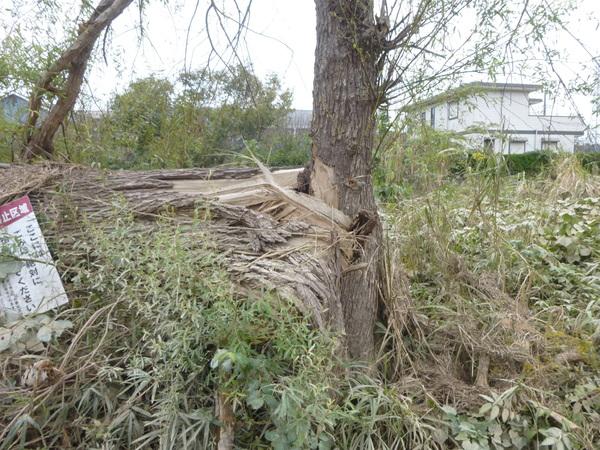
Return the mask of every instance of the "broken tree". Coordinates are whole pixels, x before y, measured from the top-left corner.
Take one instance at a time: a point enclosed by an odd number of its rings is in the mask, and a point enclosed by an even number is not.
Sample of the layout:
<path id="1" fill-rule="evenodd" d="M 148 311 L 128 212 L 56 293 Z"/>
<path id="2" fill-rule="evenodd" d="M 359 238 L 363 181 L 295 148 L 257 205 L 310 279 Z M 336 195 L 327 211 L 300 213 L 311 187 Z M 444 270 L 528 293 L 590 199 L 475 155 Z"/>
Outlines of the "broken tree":
<path id="1" fill-rule="evenodd" d="M 306 173 L 301 176 L 310 194 L 320 199 L 333 208 L 338 209 L 353 219 L 351 230 L 356 238 L 356 245 L 349 258 L 339 260 L 340 275 L 338 296 L 342 305 L 349 355 L 354 358 L 370 359 L 374 352 L 374 331 L 378 307 L 379 283 L 382 276 L 381 259 L 382 231 L 378 216 L 371 178 L 377 109 L 385 99 L 385 94 L 390 85 L 389 81 L 383 83 L 381 78 L 386 55 L 409 39 L 414 31 L 413 23 L 402 25 L 396 35 L 392 37 L 388 18 L 383 7 L 381 17 L 376 17 L 372 0 L 345 1 L 341 0 L 316 0 L 317 26 L 317 43 L 313 87 L 312 159 Z"/>
<path id="2" fill-rule="evenodd" d="M 378 307 L 378 285 L 382 274 L 381 261 L 382 232 L 378 217 L 371 178 L 377 107 L 406 93 L 405 100 L 425 85 L 457 75 L 461 70 L 486 67 L 486 61 L 497 61 L 498 36 L 493 29 L 512 29 L 502 53 L 517 45 L 515 34 L 527 14 L 527 27 L 550 23 L 553 16 L 530 12 L 525 1 L 521 11 L 506 12 L 511 1 L 469 0 L 421 0 L 414 2 L 393 1 L 388 11 L 387 0 L 381 0 L 379 14 L 375 14 L 374 0 L 316 0 L 317 40 L 315 64 L 312 135 L 312 161 L 300 178 L 301 190 L 320 200 L 329 208 L 350 218 L 349 230 L 355 243 L 350 252 L 336 261 L 334 272 L 337 277 L 334 302 L 342 304 L 342 312 L 337 321 L 342 322 L 347 335 L 348 354 L 353 358 L 368 359 L 374 354 L 374 330 Z M 26 160 L 38 155 L 49 157 L 52 153 L 52 138 L 75 100 L 93 45 L 100 33 L 132 0 L 101 0 L 90 20 L 82 26 L 76 41 L 42 77 L 32 95 L 28 138 L 24 153 Z M 468 7 L 490 20 L 476 23 L 467 39 L 455 49 L 449 49 L 445 41 L 451 32 L 451 22 L 457 20 Z M 60 97 L 39 129 L 35 128 L 42 95 L 61 92 Z M 221 20 L 230 16 L 211 1 L 206 12 L 218 14 L 221 32 L 228 34 Z M 234 48 L 249 16 L 246 11 L 240 18 L 238 32 L 228 42 Z M 470 40 L 478 42 L 474 51 L 463 55 L 458 50 Z M 51 83 L 65 70 L 68 74 L 64 87 L 60 89 Z M 439 70 L 433 69 L 431 58 L 439 58 Z M 439 46 L 446 56 L 435 51 Z"/>
<path id="3" fill-rule="evenodd" d="M 210 242 L 223 257 L 229 272 L 243 290 L 275 290 L 283 297 L 288 299 L 311 318 L 316 327 L 343 334 L 344 328 L 337 290 L 336 261 L 344 252 L 348 256 L 353 246 L 350 219 L 340 211 L 333 210 L 321 201 L 293 189 L 300 169 L 278 171 L 272 174 L 266 169 L 187 169 L 134 172 L 127 171 L 105 172 L 87 168 L 57 165 L 18 165 L 0 170 L 6 182 L 0 190 L 0 204 L 29 193 L 34 209 L 53 224 L 44 231 L 50 241 L 58 236 L 62 245 L 76 244 L 84 223 L 110 224 L 110 218 L 120 211 L 135 216 L 140 227 L 140 233 L 148 232 L 163 213 L 172 216 L 175 226 L 182 226 L 199 237 L 201 246 Z"/>

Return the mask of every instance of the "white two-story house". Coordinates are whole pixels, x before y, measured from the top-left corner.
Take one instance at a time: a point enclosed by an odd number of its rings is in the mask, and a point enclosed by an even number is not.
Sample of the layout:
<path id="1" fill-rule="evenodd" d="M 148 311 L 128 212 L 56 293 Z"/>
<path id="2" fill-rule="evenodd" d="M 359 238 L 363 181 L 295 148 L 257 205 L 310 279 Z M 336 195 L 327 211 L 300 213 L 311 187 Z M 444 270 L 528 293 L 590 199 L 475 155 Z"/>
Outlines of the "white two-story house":
<path id="1" fill-rule="evenodd" d="M 532 105 L 543 102 L 543 99 L 530 97 L 531 93 L 542 90 L 542 86 L 530 84 L 495 83 L 485 82 L 472 82 L 404 108 L 411 116 L 415 116 L 435 129 L 453 131 L 465 135 L 470 143 L 475 146 L 492 148 L 495 152 L 510 153 L 521 153 L 539 150 L 560 150 L 570 152 L 574 151 L 576 138 L 584 134 L 585 125 L 579 116 L 540 115 L 532 113 Z"/>

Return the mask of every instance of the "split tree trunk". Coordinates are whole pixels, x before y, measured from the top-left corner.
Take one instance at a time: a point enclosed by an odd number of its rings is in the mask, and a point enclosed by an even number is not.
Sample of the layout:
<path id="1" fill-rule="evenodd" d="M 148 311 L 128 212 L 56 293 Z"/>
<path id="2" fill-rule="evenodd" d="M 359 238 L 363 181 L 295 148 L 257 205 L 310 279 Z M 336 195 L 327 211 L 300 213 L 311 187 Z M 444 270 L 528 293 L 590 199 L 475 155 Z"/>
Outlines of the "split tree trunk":
<path id="1" fill-rule="evenodd" d="M 380 247 L 382 235 L 378 218 L 371 177 L 373 144 L 376 119 L 377 50 L 368 46 L 368 36 L 375 28 L 372 2 L 368 0 L 316 0 L 317 24 L 317 41 L 314 77 L 312 133 L 313 143 L 311 164 L 309 168 L 309 193 L 354 219 L 355 225 L 354 233 L 362 236 L 351 260 L 340 258 L 340 298 L 343 309 L 348 352 L 352 358 L 369 359 L 374 353 L 374 331 L 378 299 L 377 285 L 380 274 Z"/>
<path id="2" fill-rule="evenodd" d="M 80 25 L 78 36 L 74 42 L 48 70 L 43 74 L 33 90 L 30 100 L 26 136 L 22 154 L 23 159 L 30 160 L 38 156 L 49 158 L 54 153 L 53 140 L 56 133 L 73 107 L 78 97 L 92 51 L 99 36 L 111 23 L 134 0 L 101 0 L 88 21 Z M 49 94 L 56 95 L 57 99 L 40 127 L 36 127 L 40 114 L 43 96 Z M 54 85 L 66 71 L 66 79 L 61 87 Z"/>

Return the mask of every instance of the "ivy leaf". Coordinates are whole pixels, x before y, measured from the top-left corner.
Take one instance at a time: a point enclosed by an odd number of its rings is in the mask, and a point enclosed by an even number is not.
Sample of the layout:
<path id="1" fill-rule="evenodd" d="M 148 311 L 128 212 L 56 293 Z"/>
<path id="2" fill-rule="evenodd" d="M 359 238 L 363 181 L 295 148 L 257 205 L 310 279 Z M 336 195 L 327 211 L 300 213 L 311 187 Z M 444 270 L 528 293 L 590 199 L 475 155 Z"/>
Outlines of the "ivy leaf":
<path id="1" fill-rule="evenodd" d="M 42 342 L 48 342 L 52 339 L 53 333 L 53 331 L 51 327 L 47 325 L 44 325 L 38 330 L 37 334 L 37 338 Z"/>
<path id="2" fill-rule="evenodd" d="M 575 240 L 574 238 L 567 236 L 562 236 L 558 238 L 556 242 L 560 245 L 566 248 L 570 246 Z"/>
<path id="3" fill-rule="evenodd" d="M 452 416 L 456 416 L 457 414 L 457 412 L 455 408 L 449 405 L 444 405 L 441 409 L 448 415 Z"/>
<path id="4" fill-rule="evenodd" d="M 517 450 L 521 450 L 523 448 L 527 445 L 527 439 L 519 434 L 518 432 L 511 429 L 510 431 L 509 429 L 509 436 L 512 444 Z"/>
<path id="5" fill-rule="evenodd" d="M 261 408 L 264 404 L 264 400 L 260 394 L 260 391 L 256 390 L 252 390 L 248 396 L 246 400 L 247 403 L 252 409 L 257 410 Z"/>
<path id="6" fill-rule="evenodd" d="M 0 262 L 0 281 L 5 280 L 9 276 L 18 272 L 23 265 L 23 261 L 13 260 L 4 261 Z"/>
<path id="7" fill-rule="evenodd" d="M 445 443 L 448 438 L 448 434 L 446 430 L 443 428 L 436 428 L 433 432 L 433 437 L 436 442 L 437 443 L 441 445 Z"/>
<path id="8" fill-rule="evenodd" d="M 67 320 L 56 320 L 47 325 L 51 327 L 51 328 L 57 337 L 59 337 L 66 330 L 73 327 L 73 323 L 71 321 Z"/>

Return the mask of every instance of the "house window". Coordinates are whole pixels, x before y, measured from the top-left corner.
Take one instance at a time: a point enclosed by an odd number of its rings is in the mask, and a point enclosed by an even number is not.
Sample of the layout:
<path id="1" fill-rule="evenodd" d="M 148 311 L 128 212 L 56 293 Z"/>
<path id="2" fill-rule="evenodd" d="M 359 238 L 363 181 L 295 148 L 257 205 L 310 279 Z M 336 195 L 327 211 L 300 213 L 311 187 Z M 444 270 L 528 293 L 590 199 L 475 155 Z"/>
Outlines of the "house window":
<path id="1" fill-rule="evenodd" d="M 459 118 L 458 117 L 458 102 L 456 101 L 451 101 L 453 102 L 448 102 L 448 119 L 450 120 Z"/>
<path id="2" fill-rule="evenodd" d="M 420 119 L 423 124 L 425 124 L 426 120 L 426 111 L 422 111 L 420 115 Z"/>
<path id="3" fill-rule="evenodd" d="M 527 141 L 524 139 L 511 139 L 509 142 L 509 152 L 510 154 L 514 154 L 525 153 L 526 151 L 526 147 Z"/>
<path id="4" fill-rule="evenodd" d="M 430 124 L 432 128 L 435 128 L 435 107 L 432 107 L 430 111 L 431 114 L 430 119 Z"/>
<path id="5" fill-rule="evenodd" d="M 495 140 L 491 138 L 484 138 L 483 144 L 484 150 L 491 151 L 493 151 L 495 146 Z"/>
<path id="6" fill-rule="evenodd" d="M 541 143 L 542 145 L 542 150 L 558 150 L 558 140 L 542 139 Z"/>

